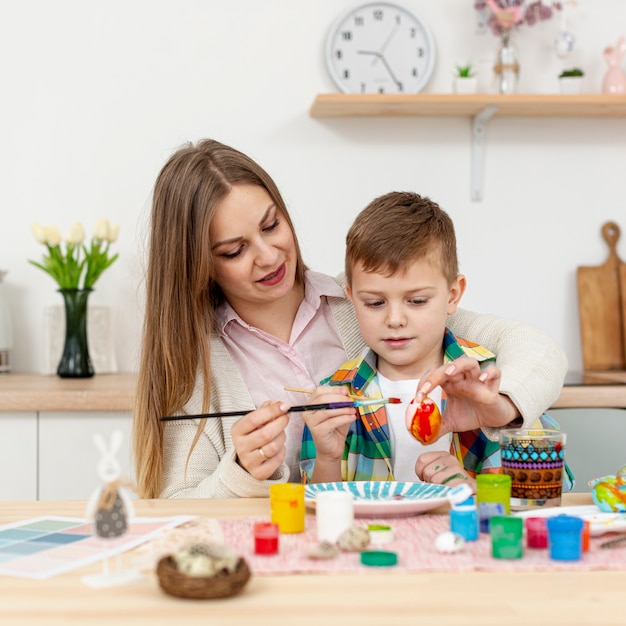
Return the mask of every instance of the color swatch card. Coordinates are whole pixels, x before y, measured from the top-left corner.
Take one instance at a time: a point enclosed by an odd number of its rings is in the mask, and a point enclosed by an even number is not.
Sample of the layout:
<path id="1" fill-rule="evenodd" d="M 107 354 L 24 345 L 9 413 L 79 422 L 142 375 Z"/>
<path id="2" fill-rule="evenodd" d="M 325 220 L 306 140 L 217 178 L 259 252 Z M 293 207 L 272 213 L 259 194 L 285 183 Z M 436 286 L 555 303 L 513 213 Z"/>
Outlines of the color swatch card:
<path id="1" fill-rule="evenodd" d="M 121 553 L 137 546 L 155 537 L 165 529 L 172 528 L 191 520 L 194 516 L 177 516 L 162 518 L 133 518 L 130 523 L 127 532 L 119 538 L 105 539 L 94 535 L 92 521 L 83 519 L 52 516 L 43 516 L 0 526 L 0 575 L 15 576 L 38 579 L 45 579 L 61 573 L 67 572 Z"/>

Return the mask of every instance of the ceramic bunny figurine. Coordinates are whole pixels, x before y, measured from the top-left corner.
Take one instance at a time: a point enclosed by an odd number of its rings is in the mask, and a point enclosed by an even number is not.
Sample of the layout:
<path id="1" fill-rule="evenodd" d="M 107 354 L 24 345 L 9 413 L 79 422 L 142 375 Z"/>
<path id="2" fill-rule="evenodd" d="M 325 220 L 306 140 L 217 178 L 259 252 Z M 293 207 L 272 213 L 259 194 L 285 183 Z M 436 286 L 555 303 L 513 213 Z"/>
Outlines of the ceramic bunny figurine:
<path id="1" fill-rule="evenodd" d="M 121 478 L 121 466 L 116 456 L 121 447 L 124 434 L 119 430 L 115 430 L 111 436 L 111 440 L 108 446 L 103 436 L 97 432 L 93 436 L 94 442 L 101 455 L 98 465 L 98 475 L 103 484 L 92 494 L 87 507 L 87 517 L 94 519 L 95 534 L 100 537 L 109 539 L 122 536 L 126 532 L 128 524 L 134 513 L 132 503 L 126 488 L 131 486 L 130 482 Z"/>
<path id="2" fill-rule="evenodd" d="M 116 456 L 121 447 L 123 436 L 122 430 L 115 430 L 111 435 L 109 446 L 101 434 L 95 432 L 93 439 L 100 456 L 97 468 L 98 475 L 102 482 L 101 486 L 91 495 L 87 505 L 86 515 L 88 519 L 93 519 L 95 534 L 103 540 L 103 545 L 108 542 L 112 542 L 109 546 L 117 556 L 117 566 L 115 571 L 110 571 L 107 553 L 105 552 L 101 573 L 84 575 L 81 579 L 86 585 L 95 588 L 110 587 L 138 581 L 143 578 L 140 572 L 132 570 L 122 570 L 120 551 L 116 551 L 116 539 L 123 536 L 134 516 L 134 509 L 128 490 L 134 486 L 129 479 L 121 477 L 121 465 Z"/>
<path id="3" fill-rule="evenodd" d="M 621 66 L 622 59 L 626 51 L 626 40 L 623 36 L 619 38 L 615 47 L 607 47 L 604 51 L 604 56 L 609 66 L 604 78 L 602 92 L 609 94 L 619 94 L 626 93 L 626 75 Z"/>

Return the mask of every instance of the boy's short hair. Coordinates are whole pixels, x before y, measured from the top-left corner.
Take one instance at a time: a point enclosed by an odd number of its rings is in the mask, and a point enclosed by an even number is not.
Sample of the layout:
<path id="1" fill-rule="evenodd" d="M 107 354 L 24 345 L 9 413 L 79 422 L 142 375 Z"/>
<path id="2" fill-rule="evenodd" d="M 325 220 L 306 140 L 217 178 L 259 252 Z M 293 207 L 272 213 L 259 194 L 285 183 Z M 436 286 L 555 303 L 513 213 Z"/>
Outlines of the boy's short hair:
<path id="1" fill-rule="evenodd" d="M 391 192 L 375 199 L 357 216 L 346 237 L 345 269 L 347 282 L 351 285 L 352 271 L 360 262 L 365 272 L 379 272 L 392 274 L 405 269 L 414 261 L 432 257 L 432 261 L 439 264 L 450 285 L 459 273 L 454 226 L 450 216 L 430 199 L 411 192 Z"/>

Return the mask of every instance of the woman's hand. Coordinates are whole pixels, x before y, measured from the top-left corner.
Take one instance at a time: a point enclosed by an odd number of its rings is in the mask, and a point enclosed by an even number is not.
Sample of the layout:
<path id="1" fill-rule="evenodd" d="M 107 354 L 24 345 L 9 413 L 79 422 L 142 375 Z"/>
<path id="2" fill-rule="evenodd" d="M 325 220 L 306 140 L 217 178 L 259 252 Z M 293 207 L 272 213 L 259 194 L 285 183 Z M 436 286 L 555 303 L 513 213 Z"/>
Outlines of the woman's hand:
<path id="1" fill-rule="evenodd" d="M 333 482 L 341 480 L 341 461 L 350 424 L 357 418 L 358 412 L 356 408 L 351 407 L 341 409 L 309 411 L 303 413 L 303 418 L 311 433 L 316 449 L 315 465 L 312 478 L 312 482 Z M 323 386 L 317 388 L 309 398 L 306 404 L 323 404 L 335 402 L 345 402 L 350 400 L 348 390 L 343 387 L 336 386 L 332 387 Z"/>
<path id="2" fill-rule="evenodd" d="M 431 389 L 439 385 L 445 392 L 447 399 L 446 409 L 442 416 L 441 436 L 451 432 L 461 432 L 484 427 L 499 427 L 507 425 L 520 416 L 518 410 L 509 398 L 499 393 L 501 373 L 497 367 L 491 365 L 482 372 L 478 361 L 468 357 L 457 359 L 427 373 L 420 381 L 416 395 L 416 401 L 421 402 Z"/>
<path id="3" fill-rule="evenodd" d="M 423 482 L 453 486 L 463 483 L 469 484 L 475 492 L 475 482 L 467 473 L 457 458 L 445 451 L 423 452 L 418 458 L 416 462 L 415 471 L 417 475 Z"/>
<path id="4" fill-rule="evenodd" d="M 286 455 L 285 443 L 286 439 L 285 429 L 289 420 L 288 414 L 289 405 L 279 401 L 268 401 L 255 410 L 242 417 L 232 426 L 231 433 L 239 465 L 243 468 L 257 480 L 266 480 L 272 476 L 280 466 Z"/>

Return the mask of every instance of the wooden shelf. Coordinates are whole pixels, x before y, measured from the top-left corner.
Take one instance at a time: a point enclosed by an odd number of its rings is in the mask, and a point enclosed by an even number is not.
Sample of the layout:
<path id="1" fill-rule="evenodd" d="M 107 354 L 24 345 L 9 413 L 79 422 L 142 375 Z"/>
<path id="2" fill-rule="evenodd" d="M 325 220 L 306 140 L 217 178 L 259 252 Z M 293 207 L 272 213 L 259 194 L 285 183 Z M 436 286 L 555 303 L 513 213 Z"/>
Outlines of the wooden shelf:
<path id="1" fill-rule="evenodd" d="M 506 117 L 626 117 L 626 95 L 606 95 L 602 94 L 574 95 L 519 94 L 512 95 L 480 94 L 461 95 L 453 94 L 418 94 L 414 95 L 392 94 L 319 94 L 310 109 L 311 117 L 365 117 L 382 116 L 393 117 L 464 116 L 473 117 L 490 107 L 496 107 L 494 115 Z"/>

